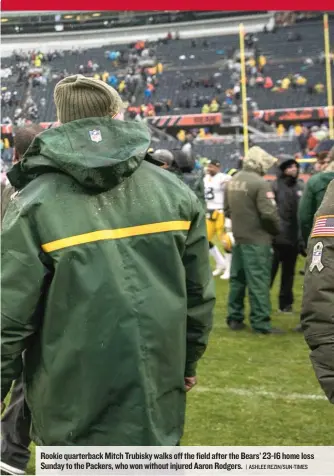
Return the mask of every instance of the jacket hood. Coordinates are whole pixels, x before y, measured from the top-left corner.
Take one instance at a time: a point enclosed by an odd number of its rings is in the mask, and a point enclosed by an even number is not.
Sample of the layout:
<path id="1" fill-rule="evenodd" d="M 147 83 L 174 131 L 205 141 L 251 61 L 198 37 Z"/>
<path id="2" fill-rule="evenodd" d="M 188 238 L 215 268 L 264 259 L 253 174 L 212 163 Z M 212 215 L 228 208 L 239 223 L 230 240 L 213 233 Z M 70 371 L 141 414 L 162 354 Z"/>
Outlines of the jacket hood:
<path id="1" fill-rule="evenodd" d="M 43 132 L 36 137 L 30 146 L 22 161 L 14 166 L 8 174 L 8 178 L 13 186 L 19 189 L 35 178 L 45 173 L 58 172 L 71 176 L 84 188 L 97 192 L 109 190 L 120 183 L 137 169 L 144 158 L 150 143 L 150 134 L 148 128 L 142 123 L 115 120 L 109 117 L 96 117 L 77 120 Z"/>
<path id="2" fill-rule="evenodd" d="M 264 175 L 277 161 L 277 159 L 259 147 L 255 146 L 250 148 L 243 160 L 243 170 L 248 171 L 252 171 L 257 173 L 260 175 Z"/>

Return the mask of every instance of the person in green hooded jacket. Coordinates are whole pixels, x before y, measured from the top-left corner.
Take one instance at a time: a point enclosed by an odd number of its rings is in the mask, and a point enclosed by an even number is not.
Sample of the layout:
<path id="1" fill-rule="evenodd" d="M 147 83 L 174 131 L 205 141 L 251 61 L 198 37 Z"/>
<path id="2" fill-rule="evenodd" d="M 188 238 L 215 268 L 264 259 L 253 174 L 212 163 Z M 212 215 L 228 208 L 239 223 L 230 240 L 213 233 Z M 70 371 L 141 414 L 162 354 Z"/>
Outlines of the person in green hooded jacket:
<path id="1" fill-rule="evenodd" d="M 224 204 L 224 212 L 226 217 L 232 219 L 232 231 L 235 242 L 232 252 L 227 324 L 231 330 L 238 331 L 245 328 L 244 319 L 244 301 L 247 287 L 251 306 L 250 317 L 251 326 L 255 332 L 263 334 L 278 334 L 283 332 L 273 327 L 271 320 L 270 290 L 273 237 L 279 233 L 279 216 L 273 192 L 269 183 L 262 176 L 274 165 L 277 160 L 259 147 L 255 146 L 250 148 L 243 160 L 243 168 L 227 183 Z"/>
<path id="2" fill-rule="evenodd" d="M 57 83 L 54 95 L 60 127 L 48 130 L 36 137 L 21 162 L 13 167 L 8 176 L 12 185 L 20 190 L 12 199 L 5 215 L 2 236 L 2 325 L 1 400 L 5 399 L 13 381 L 24 371 L 25 396 L 32 415 L 32 438 L 38 445 L 144 446 L 177 445 L 183 433 L 186 393 L 196 382 L 196 365 L 206 348 L 211 327 L 215 297 L 209 262 L 204 210 L 192 191 L 172 175 L 144 159 L 150 143 L 149 132 L 145 124 L 114 119 L 122 106 L 118 93 L 104 82 L 76 74 Z"/>
<path id="3" fill-rule="evenodd" d="M 318 173 L 312 176 L 307 182 L 302 196 L 300 200 L 299 208 L 298 212 L 301 231 L 304 242 L 307 244 L 313 225 L 314 217 L 322 201 L 329 183 L 334 179 L 334 146 L 333 146 L 326 157 L 322 161 L 321 166 L 322 170 Z"/>

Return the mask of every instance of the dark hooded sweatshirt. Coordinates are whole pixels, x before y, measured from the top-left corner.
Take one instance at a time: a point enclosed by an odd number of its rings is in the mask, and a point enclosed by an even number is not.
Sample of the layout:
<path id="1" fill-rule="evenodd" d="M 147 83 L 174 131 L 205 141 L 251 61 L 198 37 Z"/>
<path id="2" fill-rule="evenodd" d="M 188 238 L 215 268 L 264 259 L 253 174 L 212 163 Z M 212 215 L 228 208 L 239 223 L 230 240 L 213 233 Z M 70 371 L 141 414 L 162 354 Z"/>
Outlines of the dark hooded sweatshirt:
<path id="1" fill-rule="evenodd" d="M 284 170 L 288 165 L 292 163 L 296 164 L 299 170 L 299 163 L 290 158 L 282 158 L 278 166 L 277 174 L 277 178 L 272 184 L 278 209 L 280 221 L 280 232 L 274 239 L 274 244 L 283 245 L 298 246 L 301 242 L 298 220 L 298 204 L 304 188 L 304 182 L 296 177 L 296 178 L 284 175 Z"/>

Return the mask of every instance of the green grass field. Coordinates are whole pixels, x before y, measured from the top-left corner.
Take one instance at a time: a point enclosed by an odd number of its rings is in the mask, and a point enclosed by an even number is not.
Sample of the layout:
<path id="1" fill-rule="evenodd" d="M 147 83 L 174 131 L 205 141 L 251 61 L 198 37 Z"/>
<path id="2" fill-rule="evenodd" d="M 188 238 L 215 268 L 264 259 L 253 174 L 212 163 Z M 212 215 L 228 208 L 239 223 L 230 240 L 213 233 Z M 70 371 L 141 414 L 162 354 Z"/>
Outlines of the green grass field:
<path id="1" fill-rule="evenodd" d="M 297 273 L 295 284 L 295 313 L 291 315 L 277 314 L 278 279 L 272 292 L 273 318 L 274 325 L 282 328 L 288 332 L 283 336 L 267 336 L 251 334 L 250 330 L 234 333 L 227 328 L 225 324 L 228 283 L 216 278 L 217 292 L 217 303 L 215 313 L 215 322 L 208 349 L 199 366 L 198 373 L 198 385 L 189 393 L 186 426 L 182 445 L 248 446 L 309 445 L 331 445 L 333 441 L 333 409 L 322 393 L 309 360 L 308 349 L 301 334 L 292 331 L 299 321 L 302 294 L 303 278 Z M 34 474 L 34 454 L 28 469 L 28 474 Z M 302 259 L 298 265 L 297 270 L 304 268 Z"/>

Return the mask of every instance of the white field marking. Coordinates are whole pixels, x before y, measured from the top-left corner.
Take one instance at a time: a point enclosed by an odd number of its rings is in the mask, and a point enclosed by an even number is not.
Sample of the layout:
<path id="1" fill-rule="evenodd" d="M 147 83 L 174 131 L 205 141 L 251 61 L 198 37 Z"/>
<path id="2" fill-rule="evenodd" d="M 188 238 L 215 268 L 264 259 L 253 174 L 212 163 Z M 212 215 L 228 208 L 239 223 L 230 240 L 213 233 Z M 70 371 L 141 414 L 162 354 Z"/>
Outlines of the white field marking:
<path id="1" fill-rule="evenodd" d="M 268 397 L 273 399 L 294 400 L 328 400 L 324 395 L 316 394 L 311 394 L 293 393 L 289 394 L 273 392 L 262 390 L 254 390 L 242 388 L 234 388 L 226 387 L 222 388 L 214 387 L 214 388 L 198 386 L 199 387 L 194 387 L 194 391 L 201 393 L 209 393 L 209 392 L 221 394 L 231 393 L 236 395 L 243 396 L 247 397 L 258 396 Z"/>

